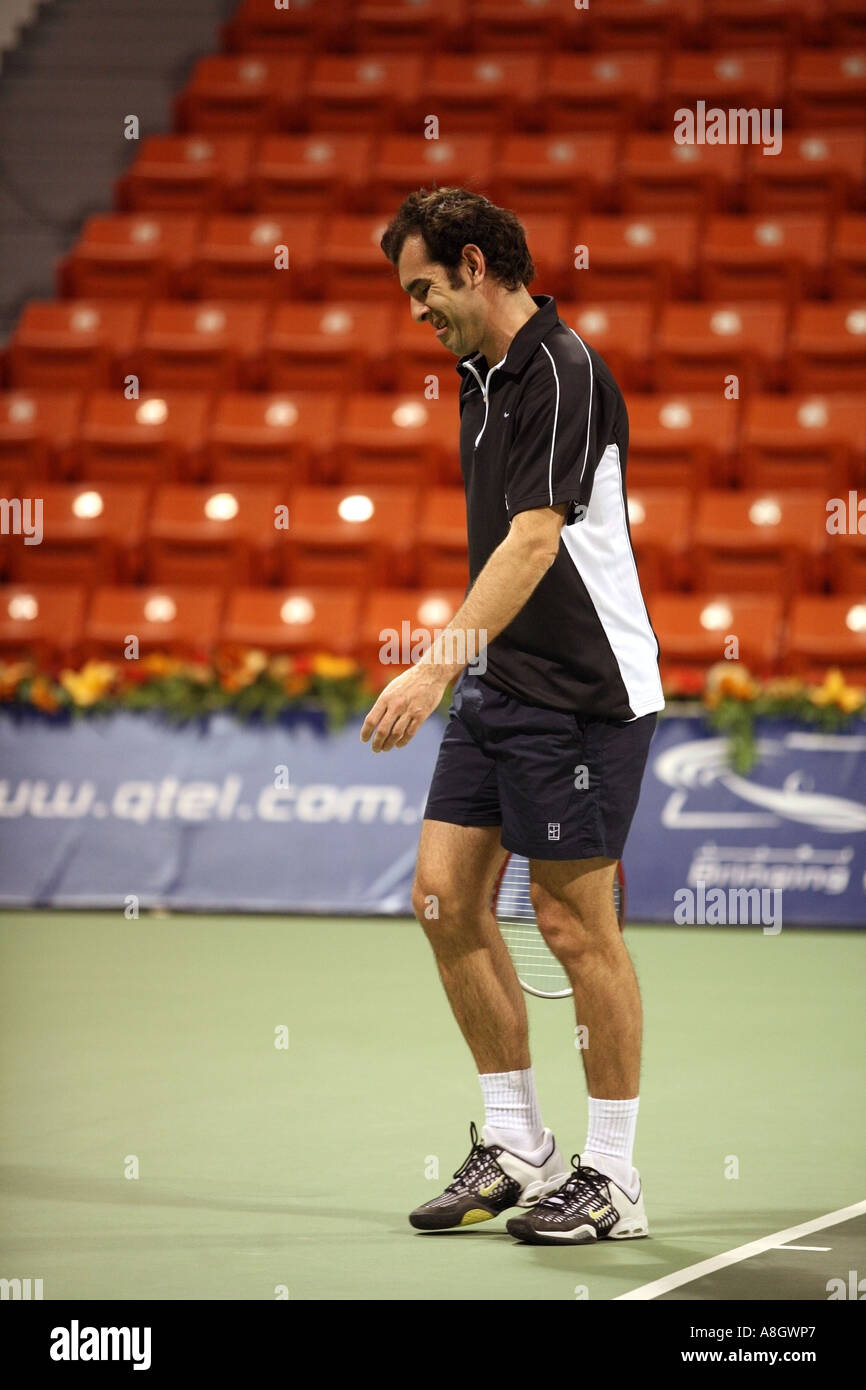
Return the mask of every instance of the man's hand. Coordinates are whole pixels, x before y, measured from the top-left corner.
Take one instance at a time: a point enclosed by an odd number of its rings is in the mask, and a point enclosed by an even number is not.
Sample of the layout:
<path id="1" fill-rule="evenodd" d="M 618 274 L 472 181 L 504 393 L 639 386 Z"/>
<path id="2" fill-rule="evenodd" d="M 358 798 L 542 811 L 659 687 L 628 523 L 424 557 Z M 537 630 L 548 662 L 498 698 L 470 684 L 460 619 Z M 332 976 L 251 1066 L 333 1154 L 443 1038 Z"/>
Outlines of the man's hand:
<path id="1" fill-rule="evenodd" d="M 398 676 L 387 685 L 368 714 L 361 731 L 361 740 L 368 743 L 372 736 L 372 751 L 378 752 L 406 746 L 421 725 L 439 705 L 449 678 L 449 671 L 439 666 L 421 662 Z"/>

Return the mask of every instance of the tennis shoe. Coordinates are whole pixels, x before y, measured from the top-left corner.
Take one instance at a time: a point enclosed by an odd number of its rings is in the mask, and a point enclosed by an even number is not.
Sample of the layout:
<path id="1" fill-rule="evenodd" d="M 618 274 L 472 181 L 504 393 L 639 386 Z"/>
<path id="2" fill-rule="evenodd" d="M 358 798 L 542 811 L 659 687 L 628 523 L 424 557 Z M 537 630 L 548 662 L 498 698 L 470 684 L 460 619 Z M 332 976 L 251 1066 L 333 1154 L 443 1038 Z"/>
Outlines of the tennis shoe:
<path id="1" fill-rule="evenodd" d="M 540 1164 L 534 1164 L 492 1141 L 491 1132 L 485 1126 L 480 1141 L 476 1125 L 470 1125 L 471 1151 L 442 1194 L 417 1208 L 409 1217 L 410 1224 L 418 1230 L 436 1231 L 463 1227 L 490 1220 L 512 1207 L 530 1207 L 546 1195 L 560 1189 L 567 1170 L 551 1130 L 544 1129 L 543 1151 L 548 1155 Z"/>
<path id="2" fill-rule="evenodd" d="M 529 1215 L 511 1218 L 507 1224 L 507 1232 L 525 1243 L 554 1245 L 594 1243 L 598 1241 L 640 1238 L 648 1235 L 648 1224 L 644 1207 L 642 1184 L 634 1201 L 610 1178 L 591 1167 L 582 1164 L 578 1154 L 572 1157 L 573 1171 L 556 1192 L 540 1201 Z"/>

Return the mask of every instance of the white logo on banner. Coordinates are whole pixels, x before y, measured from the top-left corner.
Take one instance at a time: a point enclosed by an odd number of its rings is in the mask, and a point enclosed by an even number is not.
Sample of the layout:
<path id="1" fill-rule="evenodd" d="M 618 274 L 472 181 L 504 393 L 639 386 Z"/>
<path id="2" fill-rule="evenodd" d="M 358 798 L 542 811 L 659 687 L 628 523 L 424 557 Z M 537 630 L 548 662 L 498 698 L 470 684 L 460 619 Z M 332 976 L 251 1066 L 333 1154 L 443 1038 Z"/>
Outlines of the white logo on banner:
<path id="1" fill-rule="evenodd" d="M 789 773 L 779 787 L 768 787 L 735 772 L 730 766 L 728 739 L 722 738 L 681 743 L 659 755 L 652 767 L 658 779 L 673 789 L 662 810 L 661 821 L 666 828 L 683 829 L 766 827 L 778 825 L 783 820 L 804 824 L 824 833 L 852 834 L 866 831 L 866 805 L 851 799 L 813 791 L 811 775 L 799 769 Z M 781 740 L 759 740 L 758 751 L 763 766 L 790 751 L 862 753 L 866 748 L 864 736 L 793 733 Z M 740 800 L 762 811 L 698 811 L 685 809 L 697 793 L 714 785 L 720 785 Z"/>

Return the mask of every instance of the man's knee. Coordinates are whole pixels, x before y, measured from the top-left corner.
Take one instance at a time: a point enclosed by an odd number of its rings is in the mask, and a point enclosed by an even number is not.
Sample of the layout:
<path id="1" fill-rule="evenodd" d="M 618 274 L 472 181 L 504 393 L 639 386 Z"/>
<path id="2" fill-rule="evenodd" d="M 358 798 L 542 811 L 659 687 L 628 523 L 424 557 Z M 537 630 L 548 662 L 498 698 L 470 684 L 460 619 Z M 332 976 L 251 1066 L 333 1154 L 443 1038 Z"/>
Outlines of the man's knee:
<path id="1" fill-rule="evenodd" d="M 459 933 L 465 936 L 471 932 L 473 924 L 481 914 L 485 905 L 475 886 L 457 881 L 453 875 L 431 872 L 424 865 L 419 865 L 412 891 L 412 903 L 415 916 L 430 937 L 442 938 Z"/>

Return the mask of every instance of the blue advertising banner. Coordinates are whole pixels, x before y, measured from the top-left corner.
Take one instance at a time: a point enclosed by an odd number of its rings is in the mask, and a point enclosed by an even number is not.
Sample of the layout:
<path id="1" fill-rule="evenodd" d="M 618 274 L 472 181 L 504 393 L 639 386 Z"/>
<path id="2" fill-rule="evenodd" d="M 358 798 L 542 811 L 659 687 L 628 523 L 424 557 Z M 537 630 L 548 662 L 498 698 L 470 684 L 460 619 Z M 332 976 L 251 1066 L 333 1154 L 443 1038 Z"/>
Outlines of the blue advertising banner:
<path id="1" fill-rule="evenodd" d="M 7 906 L 124 907 L 296 912 L 407 914 L 409 897 L 421 817 L 443 724 L 433 717 L 406 749 L 375 756 L 358 738 L 359 721 L 329 735 L 315 717 L 297 717 L 292 723 L 257 727 L 217 715 L 201 726 L 176 727 L 148 715 L 121 714 L 67 724 L 31 717 L 0 717 L 0 904 Z M 699 717 L 666 716 L 659 722 L 625 859 L 631 920 L 731 922 L 750 900 L 766 932 L 782 923 L 866 926 L 866 723 L 834 735 L 772 721 L 759 728 L 760 763 L 745 777 L 729 768 L 726 739 L 708 732 Z"/>

